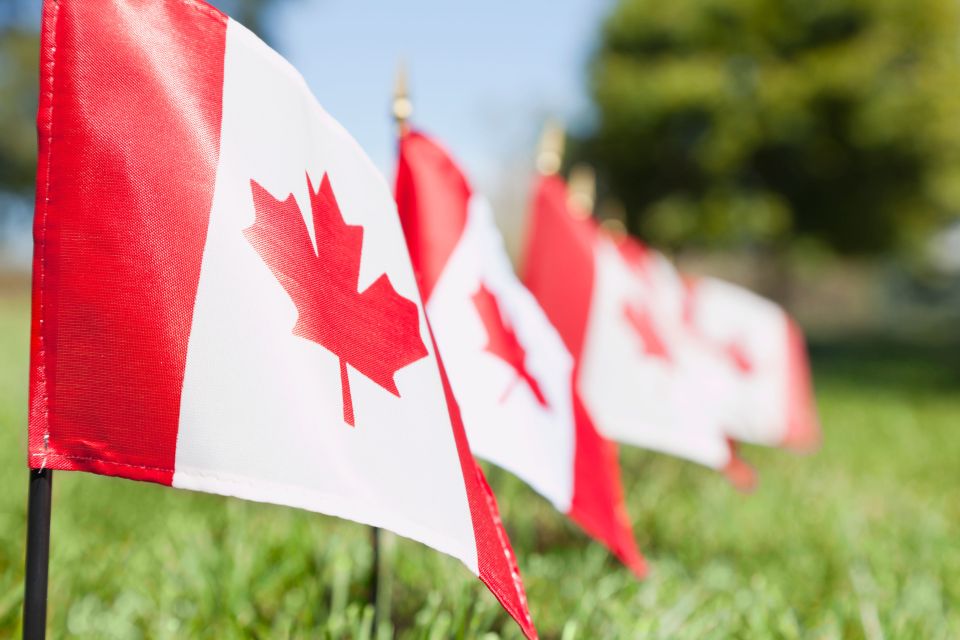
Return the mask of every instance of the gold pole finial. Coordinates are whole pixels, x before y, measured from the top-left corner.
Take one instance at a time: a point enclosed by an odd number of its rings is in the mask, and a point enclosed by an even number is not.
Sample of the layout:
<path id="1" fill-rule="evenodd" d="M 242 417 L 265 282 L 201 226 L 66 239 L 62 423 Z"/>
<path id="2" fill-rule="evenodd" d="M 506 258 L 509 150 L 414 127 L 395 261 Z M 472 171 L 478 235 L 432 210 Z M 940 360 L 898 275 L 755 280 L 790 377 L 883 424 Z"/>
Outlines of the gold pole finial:
<path id="1" fill-rule="evenodd" d="M 591 166 L 584 163 L 579 163 L 571 168 L 568 180 L 568 191 L 572 210 L 580 213 L 585 217 L 591 216 L 595 208 L 596 192 L 596 175 L 594 170 Z"/>
<path id="2" fill-rule="evenodd" d="M 566 134 L 563 125 L 555 119 L 548 119 L 544 125 L 539 142 L 536 160 L 537 170 L 543 175 L 554 175 L 560 171 L 564 152 Z"/>
<path id="3" fill-rule="evenodd" d="M 409 130 L 409 120 L 413 112 L 413 106 L 409 97 L 406 65 L 401 61 L 398 65 L 397 69 L 392 107 L 392 112 L 400 134 L 403 135 Z"/>
<path id="4" fill-rule="evenodd" d="M 608 233 L 616 238 L 622 238 L 628 235 L 628 232 L 624 221 L 618 218 L 607 218 L 601 221 L 601 227 L 608 232 Z"/>
<path id="5" fill-rule="evenodd" d="M 601 227 L 605 229 L 608 233 L 617 238 L 621 238 L 628 235 L 628 231 L 626 225 L 626 209 L 621 201 L 612 197 L 607 197 L 600 202 L 597 207 L 597 216 L 600 221 Z"/>

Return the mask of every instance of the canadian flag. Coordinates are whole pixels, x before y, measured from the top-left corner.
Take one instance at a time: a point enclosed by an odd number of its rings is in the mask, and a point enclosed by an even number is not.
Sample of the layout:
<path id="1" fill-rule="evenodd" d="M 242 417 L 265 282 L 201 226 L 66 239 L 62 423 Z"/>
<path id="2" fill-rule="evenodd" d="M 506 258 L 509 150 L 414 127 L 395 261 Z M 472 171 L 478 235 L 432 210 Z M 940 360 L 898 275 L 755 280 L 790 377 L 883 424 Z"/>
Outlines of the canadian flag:
<path id="1" fill-rule="evenodd" d="M 737 416 L 730 425 L 730 432 L 740 441 L 809 451 L 820 443 L 820 428 L 813 397 L 809 360 L 802 332 L 793 320 L 779 306 L 742 287 L 713 278 L 699 278 L 686 280 L 687 292 L 683 318 L 686 326 L 705 346 L 723 355 L 733 366 L 737 388 Z"/>
<path id="2" fill-rule="evenodd" d="M 696 343 L 681 321 L 687 294 L 682 280 L 666 259 L 624 238 L 613 238 L 570 201 L 565 183 L 555 175 L 541 178 L 535 188 L 523 278 L 576 358 L 576 389 L 586 410 L 603 434 L 617 441 L 682 457 L 723 471 L 740 487 L 753 484 L 753 471 L 737 457 L 734 443 L 725 427 L 737 414 L 737 393 L 729 362 Z"/>
<path id="3" fill-rule="evenodd" d="M 29 467 L 79 470 L 299 507 L 390 529 L 459 558 L 484 581 L 529 637 L 535 636 L 518 572 L 492 496 L 472 457 L 455 402 L 432 340 L 390 189 L 352 138 L 319 106 L 294 68 L 246 29 L 203 2 L 192 0 L 49 0 L 44 3 L 35 238 L 29 453 Z"/>
<path id="4" fill-rule="evenodd" d="M 623 260 L 633 272 L 647 296 L 644 311 L 659 341 L 671 345 L 671 352 L 687 352 L 688 358 L 676 361 L 674 382 L 703 395 L 709 401 L 699 404 L 720 420 L 732 448 L 735 441 L 807 451 L 814 449 L 819 443 L 820 431 L 813 399 L 810 367 L 802 332 L 784 310 L 774 303 L 744 288 L 718 279 L 685 277 L 661 254 L 628 237 L 616 239 Z M 735 480 L 743 479 L 750 469 L 734 458 L 729 469 Z"/>
<path id="5" fill-rule="evenodd" d="M 563 342 L 533 297 L 515 276 L 487 201 L 473 193 L 464 175 L 443 148 L 422 133 L 408 132 L 401 136 L 396 190 L 399 212 L 430 319 L 475 454 L 516 474 L 606 545 L 637 574 L 645 573 L 645 564 L 636 547 L 624 506 L 615 447 L 598 435 L 572 391 L 572 359 Z"/>

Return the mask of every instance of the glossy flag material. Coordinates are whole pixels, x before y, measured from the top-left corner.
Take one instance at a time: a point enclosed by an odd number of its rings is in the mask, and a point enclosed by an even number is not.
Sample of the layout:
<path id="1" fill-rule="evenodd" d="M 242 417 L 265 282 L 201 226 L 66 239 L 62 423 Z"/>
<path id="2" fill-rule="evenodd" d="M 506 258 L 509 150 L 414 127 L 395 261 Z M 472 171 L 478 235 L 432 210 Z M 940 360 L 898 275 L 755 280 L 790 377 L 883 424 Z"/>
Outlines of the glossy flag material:
<path id="1" fill-rule="evenodd" d="M 304 508 L 390 529 L 458 558 L 484 581 L 530 638 L 535 636 L 516 565 L 493 498 L 470 453 L 460 415 L 429 330 L 390 189 L 355 142 L 318 104 L 295 69 L 246 29 L 203 2 L 188 0 L 48 0 L 43 7 L 29 433 L 29 466 L 86 471 Z"/>
<path id="2" fill-rule="evenodd" d="M 584 212 L 571 203 L 564 182 L 557 176 L 542 177 L 535 187 L 524 267 L 524 280 L 564 339 L 576 361 L 576 389 L 585 410 L 603 434 L 617 441 L 678 456 L 724 471 L 735 484 L 746 488 L 753 484 L 753 471 L 737 457 L 734 443 L 726 426 L 737 417 L 738 394 L 729 361 L 700 346 L 682 322 L 687 293 L 682 279 L 665 259 L 632 241 L 607 234 Z"/>
<path id="3" fill-rule="evenodd" d="M 401 137 L 396 192 L 400 216 L 426 303 L 426 310 L 438 342 L 474 453 L 516 474 L 604 544 L 639 575 L 645 573 L 645 564 L 635 545 L 624 506 L 615 447 L 598 435 L 572 392 L 572 358 L 559 335 L 531 295 L 516 278 L 486 200 L 474 194 L 463 174 L 445 150 L 424 134 L 412 131 Z"/>

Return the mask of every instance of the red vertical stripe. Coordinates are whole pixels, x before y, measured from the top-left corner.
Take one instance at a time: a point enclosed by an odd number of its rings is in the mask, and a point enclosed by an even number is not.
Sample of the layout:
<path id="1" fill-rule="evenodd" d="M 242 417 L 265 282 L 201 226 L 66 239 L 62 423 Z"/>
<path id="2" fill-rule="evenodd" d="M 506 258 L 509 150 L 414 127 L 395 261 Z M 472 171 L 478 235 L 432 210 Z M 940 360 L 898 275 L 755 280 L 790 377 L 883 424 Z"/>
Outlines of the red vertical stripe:
<path id="1" fill-rule="evenodd" d="M 593 294 L 594 270 L 594 246 L 598 236 L 595 223 L 590 219 L 579 219 L 570 212 L 566 185 L 559 177 L 542 177 L 535 187 L 526 250 L 523 263 L 523 280 L 556 328 L 575 359 L 572 390 L 576 433 L 574 489 L 569 516 L 593 536 L 604 543 L 624 564 L 640 577 L 646 574 L 646 564 L 636 545 L 624 502 L 617 447 L 599 433 L 577 390 L 583 346 Z"/>
<path id="2" fill-rule="evenodd" d="M 787 326 L 787 361 L 786 365 L 787 403 L 787 426 L 783 446 L 802 451 L 813 451 L 819 446 L 822 436 L 815 405 L 812 378 L 806 344 L 802 331 L 793 320 L 785 315 Z"/>
<path id="3" fill-rule="evenodd" d="M 465 228 L 471 191 L 466 179 L 447 153 L 428 137 L 415 132 L 404 135 L 401 140 L 395 193 L 399 212 L 422 298 L 426 302 Z M 501 520 L 495 498 L 471 452 L 458 406 L 431 329 L 431 337 L 437 358 L 464 480 L 476 542 L 479 577 L 516 621 L 529 639 L 536 636 L 515 557 Z"/>
<path id="4" fill-rule="evenodd" d="M 205 3 L 191 0 L 45 0 L 42 31 L 40 108 L 38 118 L 40 150 L 36 202 L 29 465 L 88 471 L 168 484 L 172 479 L 186 352 L 218 161 L 226 17 Z"/>
<path id="5" fill-rule="evenodd" d="M 590 218 L 577 216 L 570 210 L 566 184 L 556 176 L 541 177 L 534 189 L 530 226 L 523 262 L 523 280 L 557 329 L 574 358 L 573 379 L 573 412 L 578 437 L 574 465 L 574 487 L 569 516 L 591 535 L 600 540 L 638 576 L 646 575 L 646 564 L 636 545 L 624 502 L 617 447 L 599 433 L 577 390 L 576 382 L 580 376 L 580 364 L 593 295 L 594 265 L 594 246 L 598 237 L 596 225 Z"/>
<path id="6" fill-rule="evenodd" d="M 448 154 L 431 139 L 414 131 L 401 137 L 395 193 L 400 216 L 422 298 L 426 302 L 465 228 L 471 191 L 465 178 Z M 470 450 L 459 408 L 431 331 L 431 337 L 437 358 L 464 480 L 476 542 L 479 576 L 506 610 L 518 623 L 528 639 L 536 636 L 519 572 L 511 546 L 504 530 L 495 498 Z"/>
<path id="7" fill-rule="evenodd" d="M 535 296 L 576 360 L 580 359 L 589 313 L 594 281 L 594 246 L 597 235 L 595 225 L 591 219 L 576 219 L 569 211 L 567 187 L 561 178 L 553 176 L 539 178 L 535 187 L 531 208 L 531 220 L 522 265 L 522 280 Z"/>
<path id="8" fill-rule="evenodd" d="M 466 224 L 471 190 L 465 178 L 447 153 L 429 138 L 416 132 L 402 136 L 400 143 L 395 195 L 409 251 L 418 279 L 424 303 L 428 302 L 433 289 L 462 234 Z"/>
<path id="9" fill-rule="evenodd" d="M 644 577 L 647 572 L 646 562 L 636 546 L 629 516 L 626 510 L 620 474 L 619 453 L 616 444 L 604 438 L 599 434 L 578 394 L 574 391 L 574 417 L 576 430 L 575 485 L 569 516 L 591 535 L 602 542 L 630 569 L 639 577 Z"/>

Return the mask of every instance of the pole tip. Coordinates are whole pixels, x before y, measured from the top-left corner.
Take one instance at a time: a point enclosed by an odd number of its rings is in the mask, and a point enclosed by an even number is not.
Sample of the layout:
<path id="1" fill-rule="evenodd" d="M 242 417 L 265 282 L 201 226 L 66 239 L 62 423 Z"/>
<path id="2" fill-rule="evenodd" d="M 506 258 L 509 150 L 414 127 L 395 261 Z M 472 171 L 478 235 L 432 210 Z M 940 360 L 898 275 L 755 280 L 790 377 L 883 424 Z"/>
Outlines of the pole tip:
<path id="1" fill-rule="evenodd" d="M 582 217 L 588 217 L 594 212 L 596 196 L 596 175 L 594 170 L 591 166 L 584 163 L 579 163 L 571 168 L 568 180 L 568 192 L 572 211 L 576 212 Z"/>
<path id="2" fill-rule="evenodd" d="M 392 112 L 400 134 L 403 135 L 409 130 L 409 121 L 413 112 L 413 105 L 410 99 L 408 89 L 408 82 L 406 66 L 402 60 L 398 64 L 395 81 L 392 108 Z"/>
<path id="3" fill-rule="evenodd" d="M 561 167 L 564 151 L 566 134 L 563 125 L 554 119 L 548 119 L 545 123 L 542 131 L 538 147 L 536 162 L 538 172 L 545 176 L 557 174 Z"/>
<path id="4" fill-rule="evenodd" d="M 613 197 L 607 197 L 600 201 L 597 206 L 597 216 L 600 221 L 600 225 L 611 235 L 616 238 L 622 238 L 628 235 L 628 230 L 626 224 L 627 216 L 626 209 L 622 201 Z"/>
<path id="5" fill-rule="evenodd" d="M 605 231 L 615 238 L 624 238 L 628 235 L 628 231 L 624 222 L 624 221 L 618 218 L 606 218 L 601 221 L 600 225 Z"/>

